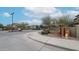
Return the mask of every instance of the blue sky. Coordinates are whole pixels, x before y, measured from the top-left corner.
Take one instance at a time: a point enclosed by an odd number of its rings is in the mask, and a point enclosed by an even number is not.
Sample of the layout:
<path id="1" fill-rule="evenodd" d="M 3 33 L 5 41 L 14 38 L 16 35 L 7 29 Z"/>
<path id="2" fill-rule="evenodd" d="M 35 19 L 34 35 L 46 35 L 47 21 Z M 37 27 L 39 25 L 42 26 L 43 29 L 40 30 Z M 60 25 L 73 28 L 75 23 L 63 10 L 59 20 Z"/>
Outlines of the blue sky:
<path id="1" fill-rule="evenodd" d="M 60 16 L 64 15 L 68 15 L 72 18 L 74 18 L 79 12 L 79 8 L 77 7 L 0 7 L 0 23 L 5 24 L 3 25 L 11 24 L 11 15 L 10 15 L 13 11 L 14 13 L 14 21 L 15 23 L 26 22 L 33 25 L 34 23 L 34 25 L 37 24 L 37 25 L 41 24 L 42 21 L 41 18 L 49 14 L 52 18 L 62 17 Z"/>

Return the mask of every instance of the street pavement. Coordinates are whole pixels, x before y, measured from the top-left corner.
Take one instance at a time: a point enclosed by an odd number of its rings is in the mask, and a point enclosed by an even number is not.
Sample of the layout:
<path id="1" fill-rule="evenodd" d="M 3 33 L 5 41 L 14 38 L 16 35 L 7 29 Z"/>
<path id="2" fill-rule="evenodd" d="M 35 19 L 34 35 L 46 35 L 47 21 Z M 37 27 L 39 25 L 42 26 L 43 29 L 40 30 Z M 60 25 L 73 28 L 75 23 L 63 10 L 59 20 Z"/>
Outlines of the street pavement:
<path id="1" fill-rule="evenodd" d="M 67 38 L 64 37 L 60 38 L 62 37 L 57 37 L 55 36 L 51 37 L 46 35 L 42 35 L 41 36 L 40 31 L 36 32 L 27 33 L 28 37 L 38 42 L 39 42 L 53 46 L 65 49 L 72 51 L 79 51 L 79 40 L 76 40 L 74 37 L 73 39 L 69 37 Z M 52 35 L 53 35 L 53 34 L 52 33 Z"/>
<path id="2" fill-rule="evenodd" d="M 32 30 L 25 30 L 27 31 L 17 32 L 12 32 L 0 31 L 0 51 L 68 51 L 65 49 L 61 48 L 49 45 L 38 42 L 29 38 L 26 34 L 26 33 L 33 32 Z"/>

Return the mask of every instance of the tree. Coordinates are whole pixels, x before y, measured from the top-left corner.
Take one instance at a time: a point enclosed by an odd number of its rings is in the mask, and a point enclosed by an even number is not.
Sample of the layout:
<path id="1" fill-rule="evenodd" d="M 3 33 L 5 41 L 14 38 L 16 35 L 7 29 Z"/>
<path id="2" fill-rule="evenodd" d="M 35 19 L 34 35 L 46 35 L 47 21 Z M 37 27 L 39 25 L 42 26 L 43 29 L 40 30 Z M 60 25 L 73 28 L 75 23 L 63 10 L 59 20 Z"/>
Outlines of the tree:
<path id="1" fill-rule="evenodd" d="M 49 16 L 45 16 L 47 17 L 43 17 L 42 20 L 43 20 L 42 24 L 45 25 L 50 25 L 51 21 L 51 17 Z"/>
<path id="2" fill-rule="evenodd" d="M 28 25 L 28 23 L 19 23 L 15 26 L 17 26 L 17 28 L 26 29 L 26 28 Z"/>
<path id="3" fill-rule="evenodd" d="M 74 20 L 74 24 L 79 24 L 79 16 L 78 14 Z"/>
<path id="4" fill-rule="evenodd" d="M 11 24 L 7 24 L 9 25 L 4 26 L 6 30 L 11 30 L 12 28 Z"/>
<path id="5" fill-rule="evenodd" d="M 52 18 L 49 16 L 45 16 L 47 17 L 43 17 L 42 20 L 43 20 L 42 23 L 43 27 L 47 29 L 48 29 L 48 30 L 50 33 L 51 23 Z"/>
<path id="6" fill-rule="evenodd" d="M 9 24 L 5 26 L 5 29 L 8 30 L 14 29 L 14 30 L 19 28 L 22 29 L 26 29 L 28 25 L 28 23 L 13 23 L 13 27 L 12 28 L 12 24 Z"/>
<path id="7" fill-rule="evenodd" d="M 58 25 L 68 26 L 74 22 L 69 18 L 70 17 L 64 16 L 62 17 L 61 17 L 56 21 Z"/>
<path id="8" fill-rule="evenodd" d="M 4 26 L 4 25 L 0 23 L 0 28 L 3 28 Z"/>

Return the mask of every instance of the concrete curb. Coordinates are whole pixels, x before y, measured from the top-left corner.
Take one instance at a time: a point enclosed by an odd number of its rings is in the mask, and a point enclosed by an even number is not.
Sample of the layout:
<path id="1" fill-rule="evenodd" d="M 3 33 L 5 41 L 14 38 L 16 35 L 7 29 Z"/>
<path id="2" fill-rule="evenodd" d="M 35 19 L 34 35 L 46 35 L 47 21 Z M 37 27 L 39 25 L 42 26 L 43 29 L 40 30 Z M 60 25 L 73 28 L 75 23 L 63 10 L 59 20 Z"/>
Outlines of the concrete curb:
<path id="1" fill-rule="evenodd" d="M 46 40 L 45 38 L 45 35 L 43 39 L 45 39 L 45 40 L 40 40 L 40 36 L 41 37 L 39 33 L 38 36 L 39 34 L 39 38 L 35 38 L 36 36 L 34 38 L 34 34 L 33 33 L 29 33 L 28 35 L 28 39 L 29 38 L 38 42 L 49 45 L 61 48 L 71 51 L 78 51 L 79 49 L 68 47 L 64 45 L 59 45 L 55 43 L 53 43 L 49 40 L 52 40 L 47 38 Z"/>

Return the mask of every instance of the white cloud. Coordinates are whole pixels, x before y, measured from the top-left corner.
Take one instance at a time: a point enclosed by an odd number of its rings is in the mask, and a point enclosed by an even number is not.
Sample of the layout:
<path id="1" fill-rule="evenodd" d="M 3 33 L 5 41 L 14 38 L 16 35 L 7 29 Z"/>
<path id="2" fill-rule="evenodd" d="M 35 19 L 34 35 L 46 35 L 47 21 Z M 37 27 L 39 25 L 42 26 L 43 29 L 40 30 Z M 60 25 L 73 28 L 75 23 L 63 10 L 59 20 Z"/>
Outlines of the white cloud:
<path id="1" fill-rule="evenodd" d="M 55 8 L 53 7 L 28 7 L 26 8 L 25 9 L 25 10 L 29 10 L 31 12 L 25 12 L 24 15 L 27 16 L 32 17 L 36 17 L 41 18 L 41 17 L 49 15 L 54 14 L 59 11 Z"/>
<path id="2" fill-rule="evenodd" d="M 43 22 L 42 21 L 37 19 L 33 19 L 30 24 L 33 25 L 39 25 Z"/>
<path id="3" fill-rule="evenodd" d="M 74 19 L 75 17 L 75 16 L 79 14 L 79 11 L 71 10 L 68 11 L 64 13 L 63 13 L 60 11 L 55 13 L 51 15 L 51 17 L 56 18 L 64 16 L 69 16 L 69 18 Z"/>
<path id="4" fill-rule="evenodd" d="M 43 14 L 47 14 L 52 13 L 57 11 L 57 9 L 53 7 L 52 8 L 50 7 L 29 7 L 24 9 L 28 10 L 27 9 L 35 13 L 39 13 L 40 15 L 40 13 Z"/>
<path id="5" fill-rule="evenodd" d="M 41 23 L 41 20 L 40 19 L 45 16 L 50 15 L 52 18 L 58 18 L 58 17 L 62 17 L 62 16 L 69 16 L 70 18 L 72 18 L 72 19 L 75 18 L 76 15 L 79 14 L 79 11 L 76 10 L 67 10 L 66 12 L 63 13 L 62 10 L 59 10 L 60 9 L 54 8 L 54 7 L 28 7 L 24 9 L 29 11 L 29 12 L 25 12 L 24 15 L 33 18 L 33 20 L 32 21 L 28 21 L 28 23 L 30 23 L 30 24 L 38 24 Z M 34 19 L 35 18 L 35 19 Z"/>
<path id="6" fill-rule="evenodd" d="M 64 15 L 61 11 L 57 11 L 59 12 L 56 12 L 50 15 L 52 18 L 56 18 L 61 17 Z"/>
<path id="7" fill-rule="evenodd" d="M 68 12 L 64 14 L 67 15 L 71 18 L 74 19 L 77 14 L 78 16 L 79 12 L 79 11 L 71 10 L 70 11 L 66 11 Z"/>
<path id="8" fill-rule="evenodd" d="M 6 13 L 1 14 L 6 17 L 10 17 L 11 15 L 9 13 L 5 12 Z"/>
<path id="9" fill-rule="evenodd" d="M 0 16 L 9 17 L 11 16 L 9 13 L 5 12 L 3 13 L 1 13 Z"/>
<path id="10" fill-rule="evenodd" d="M 66 12 L 68 13 L 66 14 L 71 15 L 75 15 L 79 14 L 79 11 L 71 10 Z"/>
<path id="11" fill-rule="evenodd" d="M 76 10 L 79 10 L 79 7 L 75 7 Z"/>
<path id="12" fill-rule="evenodd" d="M 30 25 L 39 25 L 43 22 L 42 21 L 37 19 L 34 19 L 30 20 L 22 20 L 17 23 L 25 22 L 23 23 L 28 23 Z"/>
<path id="13" fill-rule="evenodd" d="M 41 18 L 48 15 L 54 14 L 59 11 L 55 8 L 47 7 L 27 7 L 29 8 L 25 8 L 25 10 L 29 10 L 31 12 L 25 12 L 24 15 L 29 17 L 34 18 L 30 21 L 29 19 L 27 22 L 32 25 L 36 25 L 37 24 L 38 25 L 42 23 L 42 22 Z"/>
<path id="14" fill-rule="evenodd" d="M 32 13 L 24 13 L 24 15 L 32 18 L 40 18 L 42 15 L 39 16 L 39 15 Z"/>

